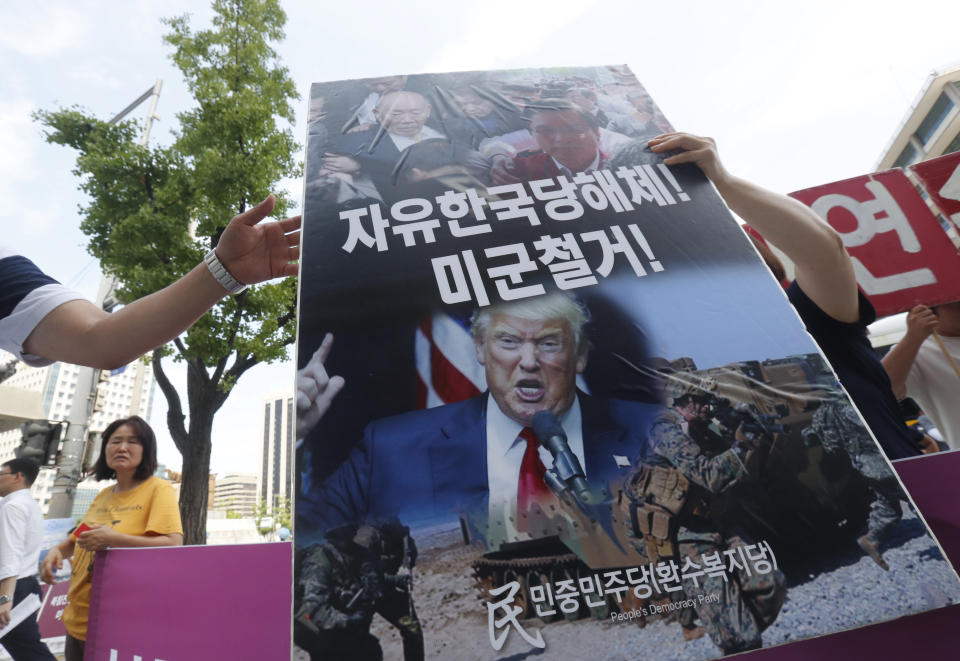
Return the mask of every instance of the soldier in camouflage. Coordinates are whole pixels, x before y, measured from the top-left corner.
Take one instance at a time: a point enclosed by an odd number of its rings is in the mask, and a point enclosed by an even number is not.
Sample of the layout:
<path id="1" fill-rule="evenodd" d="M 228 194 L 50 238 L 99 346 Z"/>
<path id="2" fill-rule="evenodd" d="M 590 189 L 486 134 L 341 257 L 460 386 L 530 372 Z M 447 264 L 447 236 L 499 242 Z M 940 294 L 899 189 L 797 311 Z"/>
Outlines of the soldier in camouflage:
<path id="1" fill-rule="evenodd" d="M 311 659 L 343 659 L 354 658 L 364 661 L 381 661 L 382 652 L 378 639 L 368 632 L 376 604 L 383 587 L 381 573 L 377 567 L 379 559 L 374 549 L 368 548 L 372 535 L 353 526 L 344 527 L 327 532 L 327 542 L 310 547 L 307 551 L 300 571 L 300 585 L 303 591 L 301 605 L 296 614 L 294 628 L 295 642 L 310 654 Z"/>
<path id="2" fill-rule="evenodd" d="M 873 496 L 865 533 L 856 540 L 859 546 L 884 570 L 890 569 L 880 552 L 880 545 L 885 536 L 902 518 L 901 500 L 902 494 L 897 480 L 890 469 L 877 444 L 870 435 L 857 413 L 846 398 L 836 397 L 824 401 L 816 411 L 809 426 L 803 432 L 804 439 L 809 445 L 819 441 L 826 453 L 845 453 L 853 466 L 866 480 Z"/>
<path id="3" fill-rule="evenodd" d="M 412 573 L 398 573 L 402 566 L 412 571 L 417 555 L 417 548 L 407 526 L 403 526 L 397 518 L 393 517 L 377 526 L 382 538 L 380 560 L 383 571 L 385 587 L 382 597 L 376 604 L 376 612 L 398 629 L 402 638 L 405 661 L 423 661 L 425 654 L 422 628 L 414 607 L 412 596 Z"/>
<path id="4" fill-rule="evenodd" d="M 301 604 L 296 613 L 294 625 L 295 642 L 315 659 L 334 660 L 382 661 L 383 655 L 379 640 L 369 632 L 373 614 L 378 613 L 401 631 L 405 661 L 422 661 L 424 657 L 422 630 L 413 607 L 410 574 L 397 574 L 402 565 L 411 567 L 417 553 L 408 529 L 397 521 L 391 521 L 379 526 L 345 526 L 327 532 L 327 543 L 315 545 L 307 550 L 300 572 Z"/>
<path id="5" fill-rule="evenodd" d="M 724 516 L 724 500 L 729 489 L 748 476 L 749 455 L 759 444 L 758 438 L 749 438 L 738 429 L 733 440 L 710 429 L 712 397 L 702 389 L 685 387 L 674 393 L 672 408 L 666 409 L 652 425 L 650 433 L 650 453 L 645 462 L 645 471 L 654 477 L 639 496 L 675 519 L 672 524 L 648 527 L 676 530 L 676 553 L 680 568 L 687 558 L 699 566 L 702 554 L 716 552 L 724 559 L 723 552 L 750 543 L 746 535 L 730 528 Z M 696 602 L 696 615 L 715 644 L 725 653 L 733 653 L 761 647 L 761 632 L 776 619 L 786 595 L 785 578 L 778 569 L 765 574 L 739 568 L 729 573 L 714 577 L 707 575 L 683 579 L 683 589 L 688 598 Z M 695 595 L 720 595 L 718 600 L 698 600 Z M 690 617 L 681 617 L 681 623 L 688 628 Z"/>

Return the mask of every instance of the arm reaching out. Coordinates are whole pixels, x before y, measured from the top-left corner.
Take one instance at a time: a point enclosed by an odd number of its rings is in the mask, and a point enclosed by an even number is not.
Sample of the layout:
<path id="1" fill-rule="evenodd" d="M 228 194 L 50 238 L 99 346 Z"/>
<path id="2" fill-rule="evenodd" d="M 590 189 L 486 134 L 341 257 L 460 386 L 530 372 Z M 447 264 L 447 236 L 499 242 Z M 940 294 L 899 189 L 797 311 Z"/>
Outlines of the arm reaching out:
<path id="1" fill-rule="evenodd" d="M 858 292 L 852 265 L 838 234 L 809 208 L 796 200 L 763 188 L 729 173 L 720 161 L 714 140 L 685 133 L 667 133 L 649 140 L 651 151 L 660 154 L 677 150 L 683 151 L 664 159 L 667 166 L 685 163 L 695 163 L 714 184 L 728 206 L 766 239 L 779 248 L 794 262 L 797 282 L 810 299 L 828 315 L 841 322 L 856 322 L 859 318 Z"/>
<path id="2" fill-rule="evenodd" d="M 881 361 L 890 378 L 893 391 L 897 399 L 903 399 L 906 395 L 906 381 L 921 345 L 937 327 L 938 318 L 931 309 L 923 305 L 916 305 L 908 314 L 906 320 L 907 329 L 904 336 L 887 354 Z"/>
<path id="3" fill-rule="evenodd" d="M 49 359 L 102 368 L 115 368 L 127 364 L 144 353 L 177 337 L 227 294 L 227 290 L 216 280 L 207 266 L 201 263 L 180 279 L 164 289 L 137 300 L 111 314 L 84 300 L 73 300 L 58 307 L 44 317 L 24 342 L 24 352 Z M 301 221 L 299 216 L 275 222 L 260 222 L 273 210 L 275 199 L 271 194 L 263 202 L 234 217 L 225 230 L 216 249 L 216 255 L 232 277 L 244 284 L 254 284 L 274 278 L 296 275 L 300 236 L 299 229 Z"/>

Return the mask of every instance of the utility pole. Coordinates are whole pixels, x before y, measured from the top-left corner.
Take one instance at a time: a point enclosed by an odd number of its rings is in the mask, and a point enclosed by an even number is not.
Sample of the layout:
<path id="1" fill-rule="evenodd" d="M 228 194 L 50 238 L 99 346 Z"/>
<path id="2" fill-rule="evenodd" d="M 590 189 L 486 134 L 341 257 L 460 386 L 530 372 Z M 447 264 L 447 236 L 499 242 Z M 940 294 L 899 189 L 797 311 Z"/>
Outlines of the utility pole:
<path id="1" fill-rule="evenodd" d="M 87 440 L 86 436 L 100 378 L 100 370 L 88 367 L 81 367 L 78 374 L 75 393 L 67 421 L 68 427 L 60 450 L 47 518 L 70 518 L 77 484 L 80 479 L 83 458 Z M 151 102 L 139 143 L 140 147 L 146 147 L 153 121 L 157 117 L 155 113 L 163 81 L 158 79 L 155 84 L 107 123 L 116 124 L 147 100 Z M 96 304 L 109 312 L 117 304 L 114 295 L 116 281 L 112 276 L 103 275 L 100 283 Z"/>

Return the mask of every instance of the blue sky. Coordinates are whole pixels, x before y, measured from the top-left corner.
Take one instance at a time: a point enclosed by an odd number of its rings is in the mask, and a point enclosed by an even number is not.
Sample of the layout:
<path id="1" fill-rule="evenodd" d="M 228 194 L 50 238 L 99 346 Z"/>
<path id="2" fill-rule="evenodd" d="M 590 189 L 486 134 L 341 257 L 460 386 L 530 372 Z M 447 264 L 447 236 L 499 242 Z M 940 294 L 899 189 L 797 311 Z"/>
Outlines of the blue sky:
<path id="1" fill-rule="evenodd" d="M 716 137 L 725 162 L 732 171 L 782 193 L 869 172 L 931 71 L 957 65 L 956 27 L 960 22 L 960 3 L 920 0 L 908 4 L 885 2 L 807 2 L 802 5 L 754 2 L 595 2 L 491 0 L 481 5 L 423 0 L 388 2 L 376 0 L 359 11 L 347 3 L 282 2 L 288 14 L 287 40 L 276 47 L 304 96 L 311 82 L 400 73 L 568 65 L 629 64 L 676 127 Z M 0 241 L 30 256 L 55 277 L 94 297 L 100 274 L 85 249 L 76 207 L 84 201 L 71 170 L 74 156 L 68 149 L 46 144 L 30 112 L 78 103 L 106 120 L 161 78 L 164 85 L 151 140 L 167 142 L 178 111 L 188 108 L 191 101 L 162 41 L 161 17 L 193 11 L 196 25 L 206 26 L 210 11 L 202 2 L 134 0 L 127 3 L 53 0 L 41 3 L 4 2 L 0 9 L 0 168 Z M 291 365 L 259 367 L 245 377 L 216 419 L 212 470 L 255 472 L 260 394 L 292 386 Z M 165 434 L 163 397 L 157 394 L 153 421 L 162 439 L 161 460 L 176 467 L 181 460 Z M 299 103 L 294 135 L 305 136 L 306 102 Z M 282 184 L 299 200 L 300 181 Z"/>

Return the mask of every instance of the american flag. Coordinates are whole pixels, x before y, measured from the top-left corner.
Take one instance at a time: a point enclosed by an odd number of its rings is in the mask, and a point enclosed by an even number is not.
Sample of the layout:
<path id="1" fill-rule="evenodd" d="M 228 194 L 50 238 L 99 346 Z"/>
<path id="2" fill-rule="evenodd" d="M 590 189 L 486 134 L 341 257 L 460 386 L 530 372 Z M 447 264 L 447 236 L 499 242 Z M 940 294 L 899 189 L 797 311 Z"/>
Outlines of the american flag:
<path id="1" fill-rule="evenodd" d="M 469 319 L 460 319 L 440 311 L 419 324 L 415 337 L 415 359 L 417 374 L 417 407 L 421 409 L 462 401 L 481 394 L 487 389 L 484 367 L 477 362 L 472 336 L 469 331 Z M 582 375 L 577 375 L 577 388 L 587 394 L 591 391 Z"/>
<path id="2" fill-rule="evenodd" d="M 430 408 L 464 400 L 478 395 L 486 390 L 485 370 L 477 361 L 468 320 L 459 320 L 448 314 L 440 312 L 418 324 L 415 339 L 415 360 L 417 372 L 417 400 L 419 408 Z"/>

